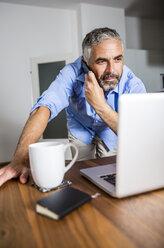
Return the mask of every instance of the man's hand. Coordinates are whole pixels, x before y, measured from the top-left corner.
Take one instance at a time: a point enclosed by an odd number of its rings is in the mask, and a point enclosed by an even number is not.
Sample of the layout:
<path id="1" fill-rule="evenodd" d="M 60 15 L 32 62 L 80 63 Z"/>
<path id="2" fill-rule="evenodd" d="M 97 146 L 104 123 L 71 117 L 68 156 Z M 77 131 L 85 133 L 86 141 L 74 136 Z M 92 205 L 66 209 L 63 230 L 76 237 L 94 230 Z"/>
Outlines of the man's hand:
<path id="1" fill-rule="evenodd" d="M 88 103 L 93 107 L 95 111 L 106 124 L 117 134 L 118 118 L 118 113 L 111 108 L 106 101 L 103 90 L 99 85 L 93 72 L 89 71 L 88 74 L 85 75 L 85 97 Z"/>
<path id="2" fill-rule="evenodd" d="M 106 105 L 107 103 L 104 96 L 104 92 L 102 88 L 99 85 L 93 72 L 91 71 L 89 71 L 88 74 L 85 75 L 85 97 L 88 103 L 93 107 L 96 112 L 101 109 L 104 105 L 104 104 Z"/>
<path id="3" fill-rule="evenodd" d="M 24 184 L 25 183 L 27 182 L 30 170 L 27 166 L 20 165 L 16 164 L 13 162 L 10 163 L 6 166 L 0 169 L 0 186 L 9 180 L 13 178 L 19 178 L 19 181 Z"/>

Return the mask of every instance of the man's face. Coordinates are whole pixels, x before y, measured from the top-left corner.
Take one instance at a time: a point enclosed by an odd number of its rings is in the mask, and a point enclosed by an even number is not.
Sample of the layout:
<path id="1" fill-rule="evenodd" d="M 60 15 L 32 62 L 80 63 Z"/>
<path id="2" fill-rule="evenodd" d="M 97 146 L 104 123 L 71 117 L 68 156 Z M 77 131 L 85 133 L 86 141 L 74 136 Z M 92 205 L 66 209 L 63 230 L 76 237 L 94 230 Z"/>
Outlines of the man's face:
<path id="1" fill-rule="evenodd" d="M 105 92 L 114 89 L 118 83 L 121 77 L 123 69 L 123 53 L 122 46 L 119 40 L 112 39 L 103 40 L 100 44 L 92 46 L 90 56 L 89 62 L 89 66 L 92 70 L 94 73 L 99 84 L 103 89 Z"/>

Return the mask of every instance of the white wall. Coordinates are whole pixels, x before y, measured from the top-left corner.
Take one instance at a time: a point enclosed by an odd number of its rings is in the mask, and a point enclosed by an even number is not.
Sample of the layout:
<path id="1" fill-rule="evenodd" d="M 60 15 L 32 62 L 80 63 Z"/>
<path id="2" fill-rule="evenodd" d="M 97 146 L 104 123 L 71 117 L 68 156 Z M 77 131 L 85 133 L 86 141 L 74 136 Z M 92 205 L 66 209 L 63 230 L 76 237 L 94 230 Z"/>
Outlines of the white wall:
<path id="1" fill-rule="evenodd" d="M 78 56 L 78 49 L 76 19 L 76 11 L 37 7 L 0 3 L 0 83 L 0 162 L 1 162 L 10 160 L 15 149 L 19 137 L 28 115 L 30 109 L 32 105 L 32 82 L 30 72 L 30 57 L 45 56 L 53 54 L 66 53 L 72 53 L 75 58 Z"/>
<path id="2" fill-rule="evenodd" d="M 164 74 L 164 57 L 161 51 L 153 50 L 144 50 L 126 49 L 125 58 L 125 62 L 138 77 L 144 82 L 147 92 L 158 92 L 162 90 L 162 79 L 160 74 Z"/>
<path id="3" fill-rule="evenodd" d="M 142 18 L 130 17 L 125 18 L 126 29 L 126 33 L 127 49 L 125 59 L 125 63 L 131 67 L 136 75 L 140 77 L 144 83 L 148 92 L 154 92 L 162 90 L 162 82 L 160 74 L 164 73 L 164 21 L 162 20 L 146 19 Z"/>
<path id="4" fill-rule="evenodd" d="M 123 41 L 125 46 L 126 46 L 125 29 L 125 18 L 124 9 L 107 7 L 88 4 L 80 4 L 80 6 L 79 15 L 81 19 L 80 27 L 81 31 L 80 33 L 81 35 L 80 39 L 82 42 L 82 40 L 86 34 L 92 30 L 92 29 L 100 27 L 108 27 L 116 29 L 117 31 L 120 35 Z"/>
<path id="5" fill-rule="evenodd" d="M 133 17 L 127 17 L 125 18 L 126 30 L 126 34 L 127 48 L 130 49 L 137 49 L 156 50 L 164 50 L 164 20 L 158 20 L 141 18 Z"/>

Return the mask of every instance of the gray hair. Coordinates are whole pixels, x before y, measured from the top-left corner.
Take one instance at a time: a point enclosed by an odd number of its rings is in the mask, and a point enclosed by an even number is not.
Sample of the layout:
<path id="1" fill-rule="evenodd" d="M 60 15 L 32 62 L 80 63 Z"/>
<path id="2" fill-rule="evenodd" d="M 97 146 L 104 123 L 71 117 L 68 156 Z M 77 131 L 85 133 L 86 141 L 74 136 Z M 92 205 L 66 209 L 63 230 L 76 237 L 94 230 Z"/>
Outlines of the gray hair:
<path id="1" fill-rule="evenodd" d="M 123 47 L 122 41 L 120 36 L 116 31 L 115 29 L 111 29 L 106 27 L 104 28 L 98 28 L 93 30 L 86 35 L 82 43 L 82 48 L 83 56 L 87 64 L 88 64 L 90 56 L 91 48 L 93 45 L 97 45 L 101 43 L 103 40 L 110 39 L 114 39 L 119 40 Z"/>

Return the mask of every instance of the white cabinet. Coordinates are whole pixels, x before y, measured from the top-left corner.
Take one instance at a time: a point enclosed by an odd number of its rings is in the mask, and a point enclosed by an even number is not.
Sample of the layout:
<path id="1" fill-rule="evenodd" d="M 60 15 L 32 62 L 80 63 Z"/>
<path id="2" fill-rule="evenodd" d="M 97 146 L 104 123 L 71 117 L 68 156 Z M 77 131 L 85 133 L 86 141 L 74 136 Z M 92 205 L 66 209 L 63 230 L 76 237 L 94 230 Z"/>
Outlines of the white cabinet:
<path id="1" fill-rule="evenodd" d="M 147 92 L 158 92 L 163 90 L 163 82 L 161 74 L 164 74 L 164 51 L 146 50 L 145 50 L 126 49 L 125 52 L 125 59 L 124 63 L 133 71 L 135 75 L 141 79 L 144 83 L 147 90 Z"/>

